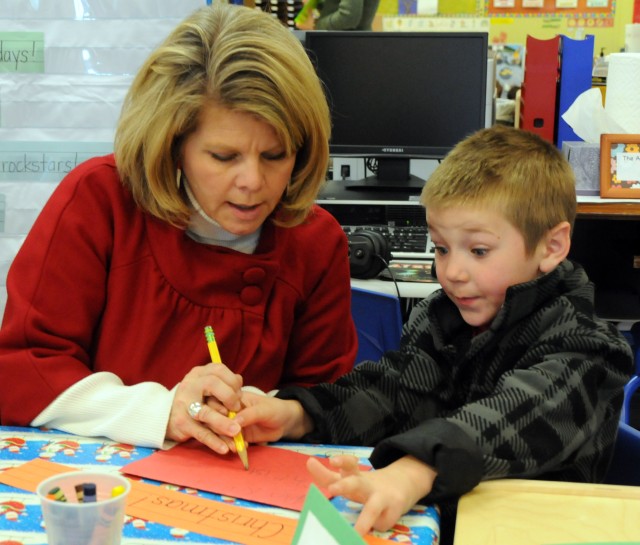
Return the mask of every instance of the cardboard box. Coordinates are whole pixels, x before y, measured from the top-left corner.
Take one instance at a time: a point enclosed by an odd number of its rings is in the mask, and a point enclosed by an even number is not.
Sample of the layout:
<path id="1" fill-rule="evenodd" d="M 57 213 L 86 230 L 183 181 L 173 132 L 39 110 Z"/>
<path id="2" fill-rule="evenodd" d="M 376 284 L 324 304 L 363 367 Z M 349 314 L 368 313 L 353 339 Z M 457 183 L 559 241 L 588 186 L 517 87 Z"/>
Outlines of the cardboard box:
<path id="1" fill-rule="evenodd" d="M 562 145 L 562 152 L 568 160 L 572 167 L 576 177 L 576 191 L 577 195 L 600 195 L 600 147 L 599 143 L 589 143 L 581 141 L 565 141 Z"/>

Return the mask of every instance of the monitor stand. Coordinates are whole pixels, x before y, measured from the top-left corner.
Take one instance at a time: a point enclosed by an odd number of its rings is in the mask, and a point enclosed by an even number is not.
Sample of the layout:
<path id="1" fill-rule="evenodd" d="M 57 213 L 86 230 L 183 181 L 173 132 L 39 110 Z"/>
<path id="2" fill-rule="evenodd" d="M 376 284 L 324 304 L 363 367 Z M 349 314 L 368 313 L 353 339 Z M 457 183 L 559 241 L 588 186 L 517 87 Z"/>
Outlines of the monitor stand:
<path id="1" fill-rule="evenodd" d="M 390 157 L 380 156 L 376 158 L 376 175 L 357 180 L 340 180 L 327 183 L 320 198 L 348 200 L 399 200 L 404 201 L 418 199 L 426 181 L 410 174 L 410 158 L 404 157 Z"/>
<path id="2" fill-rule="evenodd" d="M 343 181 L 344 185 L 347 190 L 384 192 L 387 191 L 396 191 L 406 192 L 412 194 L 420 194 L 426 181 L 411 174 L 407 179 L 399 180 L 383 179 L 373 176 L 357 180 L 348 179 Z"/>
<path id="3" fill-rule="evenodd" d="M 418 201 L 425 181 L 412 175 L 410 179 L 400 182 L 382 181 L 374 177 L 370 177 L 359 180 L 331 180 L 326 182 L 319 194 L 318 200 L 367 201 Z"/>

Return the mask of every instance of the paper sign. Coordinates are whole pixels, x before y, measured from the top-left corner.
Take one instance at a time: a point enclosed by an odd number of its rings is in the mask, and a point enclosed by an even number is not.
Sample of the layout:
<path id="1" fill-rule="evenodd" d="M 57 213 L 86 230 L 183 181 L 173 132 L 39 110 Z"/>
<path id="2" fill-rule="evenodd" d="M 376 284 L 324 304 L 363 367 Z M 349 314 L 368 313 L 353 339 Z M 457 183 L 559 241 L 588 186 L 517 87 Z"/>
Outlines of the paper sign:
<path id="1" fill-rule="evenodd" d="M 180 528 L 210 536 L 228 540 L 245 545 L 290 545 L 296 530 L 297 520 L 269 514 L 256 509 L 244 508 L 132 480 L 130 493 L 127 499 L 126 515 L 150 521 L 158 522 L 171 527 Z M 0 472 L 0 482 L 21 489 L 34 492 L 41 481 L 51 476 L 78 469 L 38 458 L 18 466 Z M 370 545 L 390 545 L 391 542 L 372 536 L 366 536 L 364 541 Z"/>
<path id="2" fill-rule="evenodd" d="M 637 152 L 633 153 L 627 153 L 621 152 L 616 155 L 617 167 L 617 175 L 620 180 L 629 181 L 636 181 L 640 182 L 640 153 Z"/>
<path id="3" fill-rule="evenodd" d="M 417 11 L 416 9 L 418 15 L 437 15 L 438 11 L 438 0 L 417 0 Z"/>
<path id="4" fill-rule="evenodd" d="M 113 142 L 71 142 L 65 141 L 31 142 L 16 141 L 12 142 L 0 142 L 0 182 L 46 182 L 59 183 L 67 174 L 81 163 L 93 157 L 110 154 L 113 150 Z"/>
<path id="5" fill-rule="evenodd" d="M 158 451 L 147 457 L 122 467 L 124 473 L 173 484 L 299 511 L 302 509 L 307 491 L 312 479 L 306 468 L 306 462 L 309 456 L 278 447 L 253 445 L 248 449 L 250 470 L 246 471 L 237 455 L 220 456 L 201 443 L 194 440 L 177 445 L 169 450 Z"/>
<path id="6" fill-rule="evenodd" d="M 0 73 L 44 73 L 44 33 L 40 32 L 0 32 Z"/>
<path id="7" fill-rule="evenodd" d="M 311 485 L 302 510 L 292 545 L 315 545 L 319 543 L 326 545 L 339 545 L 343 544 L 356 545 L 364 545 L 364 540 L 324 496 L 315 485 Z"/>
<path id="8" fill-rule="evenodd" d="M 269 514 L 253 509 L 240 507 L 136 481 L 131 481 L 132 488 L 127 499 L 126 514 L 133 517 L 158 522 L 171 527 L 180 528 L 246 545 L 289 545 L 295 532 L 296 520 Z M 0 473 L 0 482 L 19 488 L 34 492 L 41 481 L 56 474 L 78 470 L 74 468 L 40 459 L 36 459 Z"/>
<path id="9" fill-rule="evenodd" d="M 320 543 L 324 545 L 364 545 L 389 544 L 387 540 L 368 535 L 364 537 L 360 536 L 343 516 L 320 491 L 313 483 L 309 489 L 298 523 L 292 545 L 316 545 Z"/>

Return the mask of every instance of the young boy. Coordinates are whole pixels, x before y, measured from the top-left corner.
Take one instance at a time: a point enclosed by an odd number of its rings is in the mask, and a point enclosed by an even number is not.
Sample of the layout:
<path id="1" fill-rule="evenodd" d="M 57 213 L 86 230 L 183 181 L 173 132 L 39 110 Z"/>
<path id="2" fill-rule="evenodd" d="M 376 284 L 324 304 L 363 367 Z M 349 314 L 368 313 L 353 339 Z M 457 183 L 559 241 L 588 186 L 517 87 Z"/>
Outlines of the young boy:
<path id="1" fill-rule="evenodd" d="M 375 445 L 370 461 L 377 471 L 359 473 L 355 459 L 344 455 L 331 460 L 338 473 L 310 461 L 309 468 L 317 482 L 334 493 L 364 504 L 355 527 L 360 532 L 388 529 L 418 501 L 439 503 L 443 508 L 441 542 L 451 542 L 456 499 L 484 480 L 508 477 L 597 482 L 605 476 L 618 424 L 624 386 L 632 372 L 632 353 L 616 328 L 594 316 L 593 287 L 580 266 L 567 260 L 576 208 L 575 185 L 572 169 L 553 145 L 531 133 L 502 125 L 479 131 L 458 144 L 436 169 L 421 196 L 435 250 L 435 266 L 442 289 L 416 305 L 404 329 L 400 351 L 387 352 L 379 362 L 366 362 L 334 383 L 309 388 L 282 388 L 275 398 L 246 395 L 246 408 L 237 415 L 248 441 L 298 440 L 342 444 Z"/>

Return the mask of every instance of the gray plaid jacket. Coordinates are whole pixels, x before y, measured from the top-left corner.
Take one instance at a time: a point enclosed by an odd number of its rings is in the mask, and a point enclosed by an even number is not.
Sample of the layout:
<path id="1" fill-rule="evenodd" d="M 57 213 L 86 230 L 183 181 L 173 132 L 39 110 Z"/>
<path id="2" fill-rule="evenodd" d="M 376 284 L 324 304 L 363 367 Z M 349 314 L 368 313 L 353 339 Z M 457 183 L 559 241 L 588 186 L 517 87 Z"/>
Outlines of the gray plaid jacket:
<path id="1" fill-rule="evenodd" d="M 409 453 L 439 471 L 428 501 L 453 499 L 473 488 L 481 480 L 510 477 L 595 482 L 604 478 L 612 450 L 625 387 L 634 367 L 630 346 L 614 326 L 594 316 L 593 287 L 581 266 L 565 261 L 549 274 L 509 289 L 503 306 L 488 330 L 476 335 L 444 293 L 440 290 L 415 306 L 403 331 L 401 350 L 386 353 L 379 362 L 365 362 L 333 384 L 326 384 L 307 389 L 295 387 L 281 389 L 277 397 L 298 399 L 316 422 L 316 429 L 306 441 L 375 446 L 370 462 L 380 468 Z"/>

